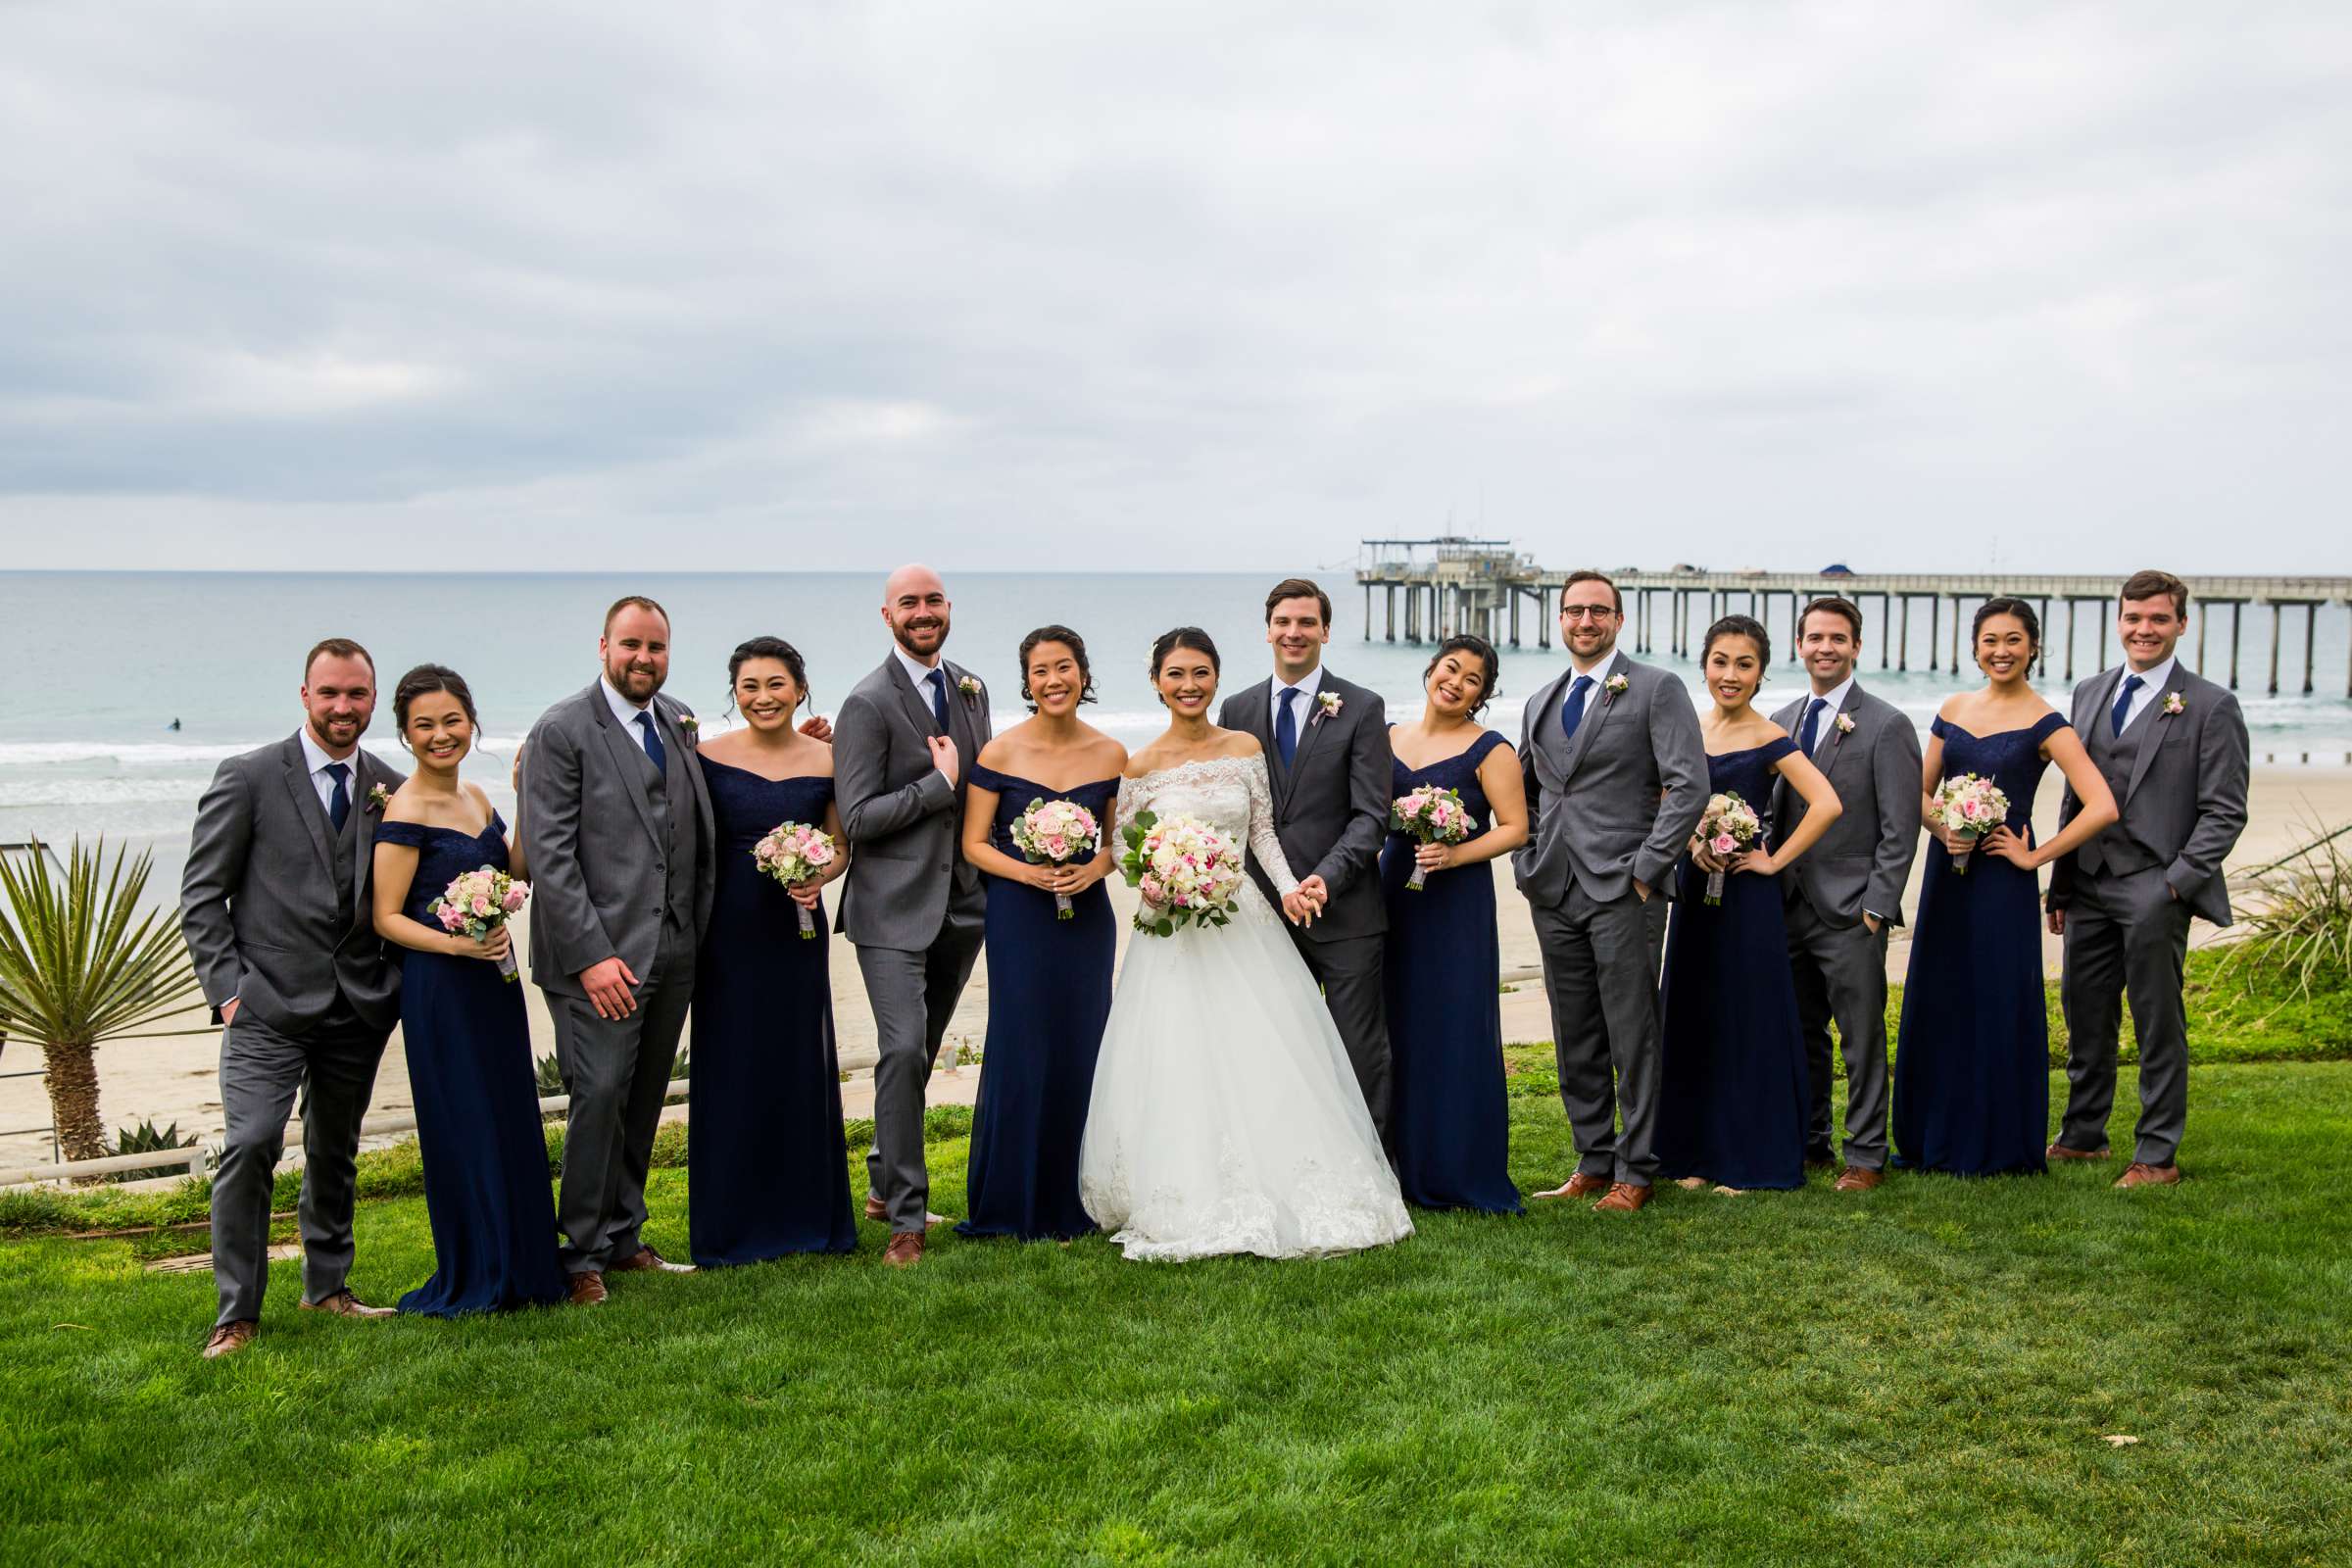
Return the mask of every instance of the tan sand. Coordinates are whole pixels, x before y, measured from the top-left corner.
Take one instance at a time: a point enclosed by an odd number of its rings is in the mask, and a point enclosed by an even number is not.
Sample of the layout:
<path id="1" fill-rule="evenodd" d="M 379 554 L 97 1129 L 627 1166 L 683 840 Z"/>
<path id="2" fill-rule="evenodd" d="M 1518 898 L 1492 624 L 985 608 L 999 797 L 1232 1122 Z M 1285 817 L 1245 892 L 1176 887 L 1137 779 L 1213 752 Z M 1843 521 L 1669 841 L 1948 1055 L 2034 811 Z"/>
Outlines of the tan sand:
<path id="1" fill-rule="evenodd" d="M 110 1128 L 151 1117 L 161 1124 L 175 1121 L 214 1144 L 222 1136 L 216 1078 L 219 1034 L 193 1012 L 182 1025 L 198 1033 L 115 1044 L 99 1053 L 103 1106 Z M 2239 876 L 2285 854 L 2323 825 L 2328 830 L 2352 820 L 2352 770 L 2278 767 L 2254 771 L 2250 824 L 2230 863 Z M 1505 1040 L 1545 1040 L 1552 1034 L 1532 926 L 1505 864 L 1495 867 L 1502 976 L 1518 988 L 1502 997 Z M 0 1166 L 49 1158 L 47 1101 L 38 1079 L 0 1079 Z M 874 1031 L 852 947 L 836 935 L 831 955 L 835 1014 L 843 1067 L 862 1073 L 874 1059 Z M 986 961 L 982 959 L 951 1026 L 950 1046 L 964 1042 L 977 1051 L 985 1037 L 987 1009 Z M 406 1111 L 412 1106 L 405 1061 L 396 1033 L 376 1082 L 374 1113 Z M 534 1054 L 553 1054 L 552 1034 L 542 1000 L 534 987 L 528 991 Z M 2044 834 L 2053 828 L 2060 787 L 2053 771 L 2036 801 L 2036 820 Z M 936 1092 L 969 1100 L 977 1072 L 935 1077 Z M 0 1072 L 38 1065 L 33 1050 L 13 1042 L 0 1058 Z M 845 1087 L 845 1115 L 863 1116 L 870 1086 L 856 1079 Z M 1134 896 L 1113 878 L 1110 891 L 1120 915 L 1122 955 Z M 1889 951 L 1889 973 L 1899 980 L 1908 962 L 1909 945 L 1899 934 Z M 2056 973 L 2059 947 L 2053 938 L 2044 945 L 2050 972 Z M 2213 929 L 2199 923 L 2193 940 L 2212 940 Z M 1916 909 L 1917 869 L 1905 908 Z"/>

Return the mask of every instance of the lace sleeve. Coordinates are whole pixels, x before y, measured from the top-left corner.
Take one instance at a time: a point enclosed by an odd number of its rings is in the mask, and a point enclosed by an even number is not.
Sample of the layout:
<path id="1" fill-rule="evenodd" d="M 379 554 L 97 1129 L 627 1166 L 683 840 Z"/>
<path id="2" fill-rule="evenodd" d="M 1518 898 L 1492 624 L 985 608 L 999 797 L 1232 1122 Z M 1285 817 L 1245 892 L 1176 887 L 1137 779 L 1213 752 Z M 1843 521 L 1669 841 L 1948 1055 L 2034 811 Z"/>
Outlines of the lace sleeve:
<path id="1" fill-rule="evenodd" d="M 1264 759 L 1260 756 L 1250 760 L 1245 771 L 1250 806 L 1249 822 L 1249 842 L 1250 852 L 1264 869 L 1278 894 L 1286 897 L 1298 886 L 1298 879 L 1293 875 L 1273 823 L 1269 776 Z"/>
<path id="2" fill-rule="evenodd" d="M 1118 784 L 1115 801 L 1115 824 L 1121 827 L 1133 820 L 1137 812 L 1149 808 L 1152 794 L 1147 780 L 1122 776 Z"/>

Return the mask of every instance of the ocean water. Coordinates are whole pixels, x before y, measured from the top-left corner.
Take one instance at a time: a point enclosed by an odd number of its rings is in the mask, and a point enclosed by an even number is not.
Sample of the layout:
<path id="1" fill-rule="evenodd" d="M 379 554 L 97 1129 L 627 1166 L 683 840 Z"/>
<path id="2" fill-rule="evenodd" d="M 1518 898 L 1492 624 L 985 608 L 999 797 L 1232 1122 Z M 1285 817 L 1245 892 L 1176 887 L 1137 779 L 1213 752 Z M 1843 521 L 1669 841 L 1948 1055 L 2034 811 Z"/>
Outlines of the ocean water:
<path id="1" fill-rule="evenodd" d="M 670 611 L 675 640 L 668 692 L 695 707 L 712 730 L 725 724 L 727 653 L 745 636 L 783 635 L 804 653 L 820 713 L 886 655 L 878 574 L 213 574 L 125 572 L 0 574 L 0 611 L 13 671 L 0 712 L 0 842 L 99 837 L 156 851 L 158 889 L 174 886 L 196 801 L 220 759 L 287 736 L 298 726 L 302 654 L 325 635 L 353 636 L 371 650 L 386 688 L 411 663 L 441 662 L 466 674 L 483 713 L 487 751 L 502 760 L 545 708 L 594 679 L 603 610 L 621 593 L 648 593 Z M 962 573 L 952 577 L 952 656 L 989 681 L 1000 727 L 1019 718 L 1017 642 L 1040 623 L 1066 623 L 1086 638 L 1101 697 L 1088 719 L 1134 745 L 1162 727 L 1146 669 L 1151 639 L 1178 623 L 1204 626 L 1220 646 L 1229 691 L 1267 673 L 1261 600 L 1270 578 L 1253 575 Z M 2245 616 L 2240 687 L 2258 763 L 2342 767 L 2352 757 L 2352 700 L 2346 700 L 2347 613 L 2329 607 L 2319 618 L 2318 694 L 2301 698 L 2301 615 L 2285 620 L 2279 698 L 2267 697 L 2269 616 L 2256 610 Z M 1363 596 L 1350 579 L 1335 575 L 1331 668 L 1383 694 L 1393 715 L 1418 711 L 1428 648 L 1363 638 Z M 1911 671 L 1879 671 L 1876 648 L 1865 651 L 1864 680 L 1924 724 L 1960 678 L 1928 670 L 1925 615 L 1914 615 Z M 1562 666 L 1559 650 L 1542 651 L 1502 649 L 1501 692 L 1487 720 L 1515 737 L 1521 699 Z M 1801 675 L 1781 649 L 1763 702 L 1775 707 L 1801 689 Z M 387 703 L 367 744 L 397 759 Z M 503 803 L 505 767 L 485 757 L 475 774 Z M 2067 687 L 2054 650 L 2041 690 L 2063 707 Z M 2076 662 L 2081 675 L 2099 658 L 2085 625 Z M 2226 617 L 2212 631 L 2215 663 L 2226 646 Z M 1691 678 L 1692 664 L 1650 655 Z"/>

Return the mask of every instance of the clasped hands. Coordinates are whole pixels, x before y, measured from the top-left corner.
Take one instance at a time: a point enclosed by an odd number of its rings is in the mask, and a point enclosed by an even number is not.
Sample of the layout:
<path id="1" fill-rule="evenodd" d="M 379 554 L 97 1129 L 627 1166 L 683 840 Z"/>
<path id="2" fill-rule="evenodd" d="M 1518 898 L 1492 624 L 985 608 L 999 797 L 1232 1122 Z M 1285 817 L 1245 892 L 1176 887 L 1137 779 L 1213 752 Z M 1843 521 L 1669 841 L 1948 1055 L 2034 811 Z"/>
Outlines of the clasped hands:
<path id="1" fill-rule="evenodd" d="M 1328 886 L 1320 875 L 1309 875 L 1281 900 L 1283 912 L 1295 925 L 1308 926 L 1321 914 L 1330 898 Z"/>

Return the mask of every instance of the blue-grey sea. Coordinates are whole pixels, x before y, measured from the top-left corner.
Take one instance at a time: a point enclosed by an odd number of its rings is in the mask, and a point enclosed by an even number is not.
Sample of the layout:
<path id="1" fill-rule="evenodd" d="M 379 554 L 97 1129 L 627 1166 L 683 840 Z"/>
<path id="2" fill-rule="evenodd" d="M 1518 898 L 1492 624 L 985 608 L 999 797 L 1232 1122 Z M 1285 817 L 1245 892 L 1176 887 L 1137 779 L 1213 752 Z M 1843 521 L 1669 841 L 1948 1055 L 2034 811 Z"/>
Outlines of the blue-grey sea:
<path id="1" fill-rule="evenodd" d="M 675 639 L 669 689 L 718 726 L 726 704 L 725 657 L 738 640 L 761 632 L 785 636 L 804 653 L 821 713 L 886 653 L 878 574 L 273 574 L 123 572 L 0 574 L 0 615 L 14 671 L 0 714 L 0 842 L 99 836 L 156 850 L 159 888 L 173 885 L 195 803 L 220 759 L 290 734 L 298 723 L 302 653 L 324 635 L 353 636 L 371 649 L 386 686 L 409 664 L 432 660 L 461 669 L 475 689 L 491 751 L 504 756 L 545 707 L 595 678 L 602 611 L 619 593 L 650 593 L 671 611 Z M 1205 626 L 1221 647 L 1229 687 L 1263 676 L 1262 575 L 966 573 L 952 576 L 952 655 L 991 683 L 1001 725 L 1018 717 L 1016 652 L 1021 635 L 1043 622 L 1067 623 L 1088 639 L 1102 700 L 1089 718 L 1131 744 L 1156 733 L 1161 721 L 1145 673 L 1151 638 L 1177 623 Z M 2346 612 L 2330 607 L 2319 619 L 2318 695 L 2301 697 L 2301 616 L 2287 618 L 2281 697 L 2267 697 L 2269 616 L 2246 615 L 2241 691 L 2258 763 L 2342 767 L 2352 756 Z M 1363 597 L 1351 580 L 1337 578 L 1330 667 L 1384 694 L 1393 715 L 1417 711 L 1427 649 L 1364 637 Z M 1915 616 L 1910 672 L 1880 671 L 1877 649 L 1865 650 L 1865 681 L 1926 722 L 1957 677 L 1928 670 L 1925 618 Z M 1502 691 L 1489 721 L 1515 735 L 1519 699 L 1559 667 L 1560 654 L 1533 647 L 1503 650 Z M 1801 679 L 1780 651 L 1774 685 L 1792 695 Z M 387 706 L 368 743 L 396 757 Z M 2054 654 L 2042 691 L 2063 707 L 2065 685 Z M 485 760 L 478 777 L 503 799 L 504 768 Z M 2077 657 L 2081 674 L 2099 657 L 2085 625 Z M 1651 656 L 1692 676 L 1690 663 Z"/>

